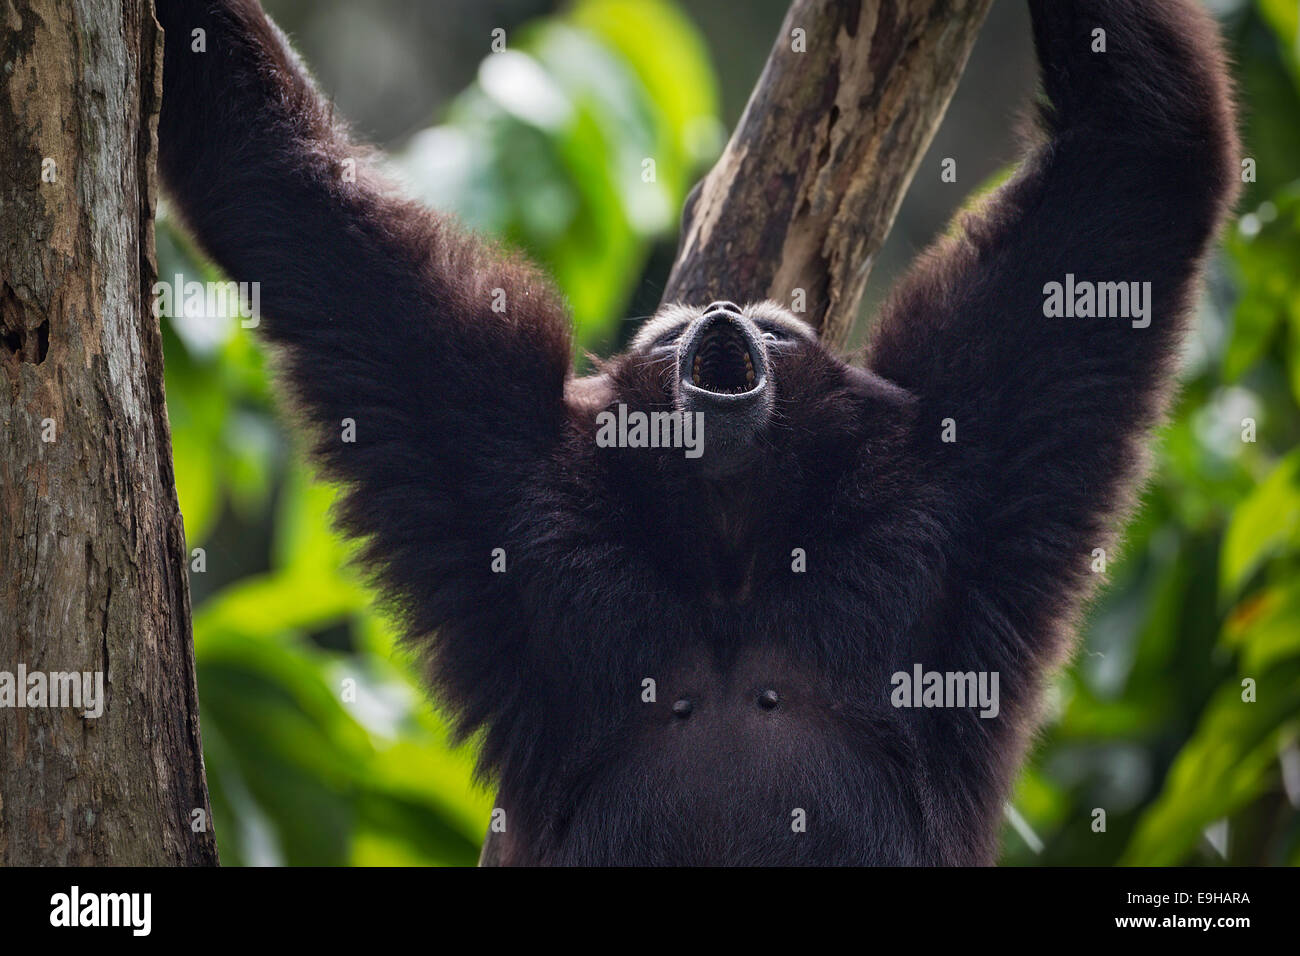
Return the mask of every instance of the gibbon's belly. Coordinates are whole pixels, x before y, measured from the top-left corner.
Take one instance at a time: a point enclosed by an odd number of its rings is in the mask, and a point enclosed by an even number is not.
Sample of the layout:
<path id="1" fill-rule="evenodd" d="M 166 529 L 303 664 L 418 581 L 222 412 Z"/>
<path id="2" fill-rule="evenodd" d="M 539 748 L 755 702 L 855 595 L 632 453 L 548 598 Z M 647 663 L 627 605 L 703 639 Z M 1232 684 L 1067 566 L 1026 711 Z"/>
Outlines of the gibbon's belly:
<path id="1" fill-rule="evenodd" d="M 640 865 L 737 865 L 821 862 L 864 862 L 874 806 L 907 807 L 905 774 L 881 759 L 877 750 L 854 747 L 854 723 L 809 674 L 771 654 L 758 653 L 719 670 L 698 660 L 656 683 L 654 702 L 641 702 L 630 752 L 589 781 L 569 817 L 558 862 L 574 861 Z M 911 841 L 891 838 L 886 852 L 912 858 Z"/>

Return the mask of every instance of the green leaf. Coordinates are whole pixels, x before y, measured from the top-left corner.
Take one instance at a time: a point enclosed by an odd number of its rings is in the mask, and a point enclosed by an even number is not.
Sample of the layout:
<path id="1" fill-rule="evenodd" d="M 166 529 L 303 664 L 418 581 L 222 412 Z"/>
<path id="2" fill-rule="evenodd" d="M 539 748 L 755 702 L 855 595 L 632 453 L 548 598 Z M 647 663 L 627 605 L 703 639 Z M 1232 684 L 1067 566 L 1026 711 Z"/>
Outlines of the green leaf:
<path id="1" fill-rule="evenodd" d="M 1223 640 L 1225 646 L 1238 650 L 1242 653 L 1241 665 L 1244 673 L 1256 673 L 1295 657 L 1300 657 L 1300 583 L 1290 582 L 1282 586 L 1268 588 L 1253 596 L 1234 612 L 1225 626 Z"/>
<path id="2" fill-rule="evenodd" d="M 351 842 L 349 864 L 357 866 L 473 866 L 477 861 L 486 823 L 473 835 L 464 834 L 444 816 L 424 802 L 407 800 L 388 792 L 367 790 L 359 801 L 357 826 Z"/>
<path id="3" fill-rule="evenodd" d="M 204 733 L 216 733 L 224 746 L 206 754 L 208 774 L 227 793 L 244 793 L 256 803 L 288 864 L 333 865 L 345 864 L 359 786 L 356 776 L 366 765 L 373 751 L 367 733 L 343 707 L 338 694 L 328 683 L 328 656 L 297 642 L 263 640 L 229 632 L 210 632 L 196 647 L 196 672 L 203 709 Z M 218 841 L 240 833 L 237 821 L 216 819 Z"/>
<path id="4" fill-rule="evenodd" d="M 356 550 L 355 544 L 346 540 L 333 529 L 331 516 L 339 496 L 339 487 L 326 482 L 313 480 L 310 470 L 306 465 L 296 463 L 290 468 L 282 489 L 276 515 L 276 530 L 272 552 L 273 566 L 295 577 L 318 573 L 334 578 L 339 576 L 338 569 L 344 566 Z"/>
<path id="5" fill-rule="evenodd" d="M 1247 805 L 1276 781 L 1278 742 L 1300 715 L 1300 661 L 1294 661 L 1253 676 L 1257 682 L 1257 702 L 1243 702 L 1240 682 L 1234 679 L 1222 686 L 1202 718 L 1194 735 L 1183 747 L 1168 774 L 1161 794 L 1144 814 L 1120 862 L 1126 865 L 1165 866 L 1183 863 L 1193 851 L 1206 827 Z"/>
<path id="6" fill-rule="evenodd" d="M 1235 510 L 1223 544 L 1220 577 L 1220 593 L 1223 598 L 1230 598 L 1239 592 L 1246 582 L 1267 560 L 1285 549 L 1300 546 L 1300 448 L 1285 457 L 1257 489 Z"/>
<path id="7" fill-rule="evenodd" d="M 1300 290 L 1300 276 L 1294 266 L 1300 260 L 1300 186 L 1290 186 L 1242 217 L 1237 226 L 1224 240 L 1242 292 L 1234 312 L 1231 338 L 1223 360 L 1224 378 L 1234 382 L 1258 361 L 1278 330 L 1290 323 L 1293 329 L 1293 347 L 1300 339 Z M 1300 373 L 1300 362 L 1292 360 L 1292 375 Z"/>
<path id="8" fill-rule="evenodd" d="M 173 336 L 164 337 L 174 345 L 169 349 L 164 374 L 178 498 L 184 522 L 187 546 L 200 546 L 208 537 L 217 519 L 222 500 L 223 463 L 220 454 L 222 433 L 230 410 L 227 396 L 220 390 L 205 386 L 204 374 L 187 355 Z"/>
<path id="9" fill-rule="evenodd" d="M 1258 8 L 1265 21 L 1276 35 L 1298 86 L 1300 86 L 1300 8 L 1295 0 L 1258 0 Z"/>

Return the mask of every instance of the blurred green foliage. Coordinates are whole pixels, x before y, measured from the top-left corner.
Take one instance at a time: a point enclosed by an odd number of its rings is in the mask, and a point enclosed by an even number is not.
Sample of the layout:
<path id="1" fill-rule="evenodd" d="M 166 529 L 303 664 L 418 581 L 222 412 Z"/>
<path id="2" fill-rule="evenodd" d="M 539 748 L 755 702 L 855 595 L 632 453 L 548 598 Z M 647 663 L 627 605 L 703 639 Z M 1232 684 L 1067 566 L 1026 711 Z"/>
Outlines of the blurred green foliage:
<path id="1" fill-rule="evenodd" d="M 1120 554 L 1107 556 L 1109 583 L 1087 614 L 1080 654 L 1054 681 L 1044 731 L 1014 796 L 1017 824 L 1005 831 L 1004 861 L 1019 864 L 1299 863 L 1300 835 L 1300 415 L 1300 25 L 1295 0 L 1258 0 L 1230 23 L 1256 178 L 1212 268 L 1177 407 L 1156 448 L 1153 476 Z M 348 561 L 353 550 L 328 525 L 335 489 L 313 480 L 276 408 L 260 342 L 233 319 L 183 317 L 164 321 L 167 392 L 179 491 L 189 547 L 203 550 L 191 579 L 202 730 L 219 847 L 225 864 L 466 864 L 475 862 L 492 795 L 472 782 L 473 746 L 451 748 L 447 724 L 426 701 L 414 666 Z M 531 255 L 553 274 L 574 308 L 579 349 L 608 349 L 653 240 L 671 237 L 686 190 L 721 146 L 713 72 L 700 37 L 669 0 L 584 0 L 511 36 L 508 51 L 486 55 L 477 80 L 392 162 L 416 195 Z M 218 279 L 164 213 L 158 233 L 160 275 Z M 1106 810 L 1106 832 L 1094 830 L 1097 808 Z M 1254 702 L 1243 702 L 1244 680 L 1253 682 Z"/>
<path id="2" fill-rule="evenodd" d="M 583 0 L 569 15 L 538 20 L 510 39 L 510 49 L 485 57 L 476 82 L 450 105 L 445 123 L 416 135 L 395 162 L 412 192 L 436 208 L 455 210 L 466 223 L 527 252 L 552 275 L 569 300 L 581 349 L 596 349 L 613 341 L 632 284 L 642 272 L 651 239 L 672 233 L 685 195 L 701 165 L 714 158 L 722 143 L 714 79 L 701 38 L 672 4 L 643 0 Z"/>

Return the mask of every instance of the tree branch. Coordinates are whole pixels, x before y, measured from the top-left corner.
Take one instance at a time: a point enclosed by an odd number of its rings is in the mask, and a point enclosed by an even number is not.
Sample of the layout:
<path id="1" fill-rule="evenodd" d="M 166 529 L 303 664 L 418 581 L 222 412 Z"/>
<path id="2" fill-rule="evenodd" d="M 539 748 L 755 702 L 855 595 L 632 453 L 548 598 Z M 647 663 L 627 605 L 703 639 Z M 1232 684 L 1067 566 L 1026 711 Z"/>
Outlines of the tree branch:
<path id="1" fill-rule="evenodd" d="M 831 347 L 843 347 L 851 329 L 873 258 L 883 245 L 905 192 L 954 91 L 991 0 L 794 0 L 757 86 L 723 155 L 687 201 L 678 256 L 665 290 L 664 301 L 704 304 L 719 298 L 738 300 L 772 298 L 800 311 Z"/>

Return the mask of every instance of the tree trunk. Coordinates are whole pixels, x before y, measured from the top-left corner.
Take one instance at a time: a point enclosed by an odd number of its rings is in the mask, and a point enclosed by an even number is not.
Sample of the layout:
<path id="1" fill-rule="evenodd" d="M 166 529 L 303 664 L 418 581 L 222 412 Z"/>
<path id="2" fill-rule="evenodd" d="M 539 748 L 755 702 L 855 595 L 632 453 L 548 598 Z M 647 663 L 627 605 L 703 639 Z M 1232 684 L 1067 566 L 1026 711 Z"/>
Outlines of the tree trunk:
<path id="1" fill-rule="evenodd" d="M 155 276 L 153 226 L 156 125 L 161 89 L 161 35 L 148 0 L 8 0 L 0 49 L 0 408 L 5 439 L 0 447 L 0 864 L 196 864 L 217 862 L 200 743 L 183 530 L 174 484 L 158 322 L 148 305 Z M 54 672 L 91 675 L 74 685 L 91 693 L 71 707 L 73 682 L 49 684 L 42 707 L 39 677 Z M 102 678 L 98 717 L 93 692 Z"/>
<path id="2" fill-rule="evenodd" d="M 678 255 L 661 301 L 702 305 L 723 298 L 741 302 L 771 298 L 804 315 L 833 349 L 848 339 L 873 257 L 884 243 L 913 174 L 945 112 L 992 0 L 794 0 L 746 109 L 722 156 L 686 201 Z M 480 866 L 499 866 L 503 847 L 490 831 L 481 852 Z"/>
<path id="3" fill-rule="evenodd" d="M 664 301 L 703 304 L 719 299 L 742 301 L 769 297 L 802 314 L 832 348 L 842 346 L 849 336 L 874 255 L 883 245 L 907 187 L 945 111 L 992 0 L 794 0 L 758 84 L 722 157 L 687 201 L 678 256 L 665 290 Z"/>

